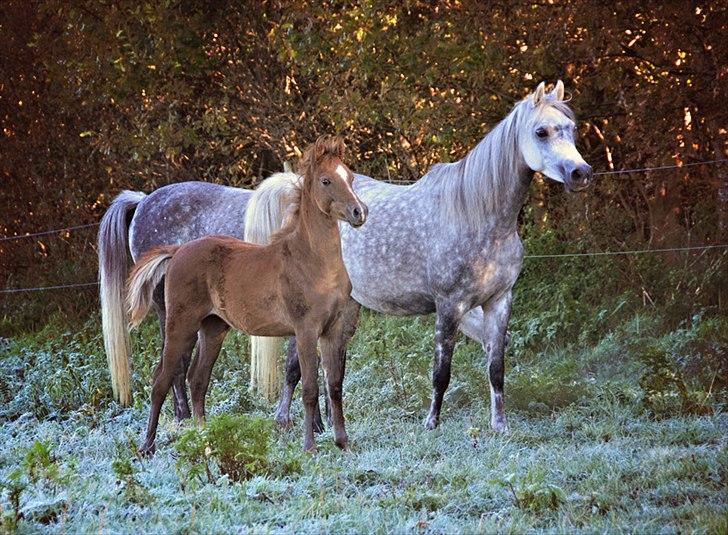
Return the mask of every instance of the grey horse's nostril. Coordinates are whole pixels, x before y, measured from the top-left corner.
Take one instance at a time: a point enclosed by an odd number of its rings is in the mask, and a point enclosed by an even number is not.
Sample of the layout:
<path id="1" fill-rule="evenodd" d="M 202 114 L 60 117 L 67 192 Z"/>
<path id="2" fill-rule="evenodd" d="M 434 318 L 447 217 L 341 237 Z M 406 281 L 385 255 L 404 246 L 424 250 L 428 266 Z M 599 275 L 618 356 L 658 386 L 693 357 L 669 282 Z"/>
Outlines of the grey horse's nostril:
<path id="1" fill-rule="evenodd" d="M 355 207 L 352 212 L 353 216 L 358 218 L 359 217 L 361 216 L 361 211 L 358 209 L 360 208 Z"/>

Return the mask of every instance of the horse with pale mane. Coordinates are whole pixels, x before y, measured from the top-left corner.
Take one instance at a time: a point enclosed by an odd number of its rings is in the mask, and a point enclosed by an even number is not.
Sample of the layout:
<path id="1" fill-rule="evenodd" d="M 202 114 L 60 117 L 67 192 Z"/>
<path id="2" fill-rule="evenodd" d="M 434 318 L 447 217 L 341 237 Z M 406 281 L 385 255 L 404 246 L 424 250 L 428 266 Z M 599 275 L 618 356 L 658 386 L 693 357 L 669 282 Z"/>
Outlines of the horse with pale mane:
<path id="1" fill-rule="evenodd" d="M 303 381 L 303 399 L 305 407 L 304 449 L 314 450 L 313 414 L 318 398 L 318 360 L 317 345 L 320 341 L 336 444 L 342 448 L 347 446 L 342 405 L 342 387 L 346 346 L 355 329 L 359 306 L 350 296 L 351 286 L 342 260 L 338 221 L 344 221 L 353 227 L 360 227 L 367 218 L 367 209 L 351 188 L 352 172 L 342 163 L 343 145 L 342 140 L 321 138 L 302 157 L 303 177 L 291 188 L 289 183 L 277 191 L 290 202 L 284 225 L 271 237 L 269 245 L 252 244 L 227 236 L 208 236 L 177 246 L 163 246 L 152 249 L 137 262 L 129 278 L 127 302 L 132 326 L 138 325 L 150 310 L 153 292 L 163 279 L 165 298 L 165 333 L 161 359 L 154 373 L 149 421 L 142 453 L 153 454 L 160 409 L 175 377 L 189 359 L 195 343 L 199 342 L 199 352 L 188 373 L 193 414 L 198 423 L 204 420 L 204 402 L 211 371 L 230 327 L 258 336 L 280 336 L 295 335 Z M 270 202 L 278 204 L 279 200 L 271 195 Z"/>

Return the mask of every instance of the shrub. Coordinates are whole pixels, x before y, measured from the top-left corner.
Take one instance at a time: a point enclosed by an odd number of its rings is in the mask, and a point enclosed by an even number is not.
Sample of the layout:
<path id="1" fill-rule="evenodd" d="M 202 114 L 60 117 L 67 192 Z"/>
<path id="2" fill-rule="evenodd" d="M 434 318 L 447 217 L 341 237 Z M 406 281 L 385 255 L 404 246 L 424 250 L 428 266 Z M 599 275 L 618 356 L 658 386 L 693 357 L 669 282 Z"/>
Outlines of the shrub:
<path id="1" fill-rule="evenodd" d="M 242 415 L 220 414 L 209 419 L 206 425 L 200 428 L 191 428 L 182 433 L 175 443 L 175 449 L 179 455 L 177 465 L 185 480 L 206 476 L 209 482 L 214 482 L 216 471 L 235 481 L 247 479 L 269 471 L 269 451 L 273 424 L 267 419 Z"/>
<path id="2" fill-rule="evenodd" d="M 519 478 L 516 474 L 511 473 L 500 479 L 491 481 L 508 489 L 511 494 L 514 503 L 518 508 L 531 510 L 537 512 L 552 510 L 557 510 L 566 500 L 565 493 L 560 487 L 546 482 L 544 473 L 539 470 L 529 472 L 524 476 Z"/>
<path id="3" fill-rule="evenodd" d="M 639 382 L 640 388 L 644 391 L 642 402 L 649 413 L 656 417 L 669 417 L 679 413 L 686 414 L 712 414 L 712 408 L 706 404 L 708 396 L 701 397 L 699 392 L 690 389 L 684 378 L 682 371 L 666 352 L 654 346 L 647 346 L 637 355 L 645 367 Z"/>

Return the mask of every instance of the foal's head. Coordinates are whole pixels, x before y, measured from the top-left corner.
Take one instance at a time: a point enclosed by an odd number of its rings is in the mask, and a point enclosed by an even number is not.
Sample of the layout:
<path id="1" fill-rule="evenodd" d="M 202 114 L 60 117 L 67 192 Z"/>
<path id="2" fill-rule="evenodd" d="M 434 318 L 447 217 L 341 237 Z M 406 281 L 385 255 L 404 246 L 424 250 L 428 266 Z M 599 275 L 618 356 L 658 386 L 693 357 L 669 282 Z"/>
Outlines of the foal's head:
<path id="1" fill-rule="evenodd" d="M 304 191 L 311 195 L 318 208 L 325 214 L 347 222 L 354 227 L 359 227 L 366 221 L 368 210 L 367 206 L 359 199 L 352 189 L 353 176 L 351 171 L 342 161 L 345 149 L 343 141 L 338 137 L 321 137 L 305 151 L 301 163 L 301 173 L 304 177 L 303 182 Z"/>

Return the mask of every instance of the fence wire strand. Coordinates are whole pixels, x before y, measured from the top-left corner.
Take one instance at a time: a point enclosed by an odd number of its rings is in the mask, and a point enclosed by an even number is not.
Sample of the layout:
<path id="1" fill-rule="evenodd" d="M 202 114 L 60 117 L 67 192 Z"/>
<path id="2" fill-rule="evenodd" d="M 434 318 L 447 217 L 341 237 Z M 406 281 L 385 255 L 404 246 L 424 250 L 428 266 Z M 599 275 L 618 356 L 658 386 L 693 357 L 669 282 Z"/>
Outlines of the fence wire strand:
<path id="1" fill-rule="evenodd" d="M 523 259 L 540 259 L 574 257 L 607 256 L 676 252 L 719 249 L 728 249 L 728 244 L 719 244 L 717 245 L 693 246 L 670 248 L 615 251 L 602 251 L 578 253 L 544 254 L 525 255 Z M 680 164 L 619 170 L 602 171 L 594 173 L 595 176 L 612 175 L 656 171 L 712 164 L 720 164 L 728 162 L 727 158 Z M 0 294 L 9 294 L 75 288 L 88 288 L 98 286 L 99 282 L 87 282 L 89 283 L 66 284 L 40 287 L 17 288 L 0 290 Z M 100 226 L 99 222 L 74 226 L 15 236 L 0 237 L 0 242 L 41 236 Z M 414 184 L 414 182 L 402 180 L 382 180 L 387 183 L 397 184 Z"/>
<path id="2" fill-rule="evenodd" d="M 721 249 L 728 249 L 728 244 L 718 244 L 716 245 L 677 247 L 673 248 L 650 249 L 617 251 L 604 251 L 577 253 L 545 254 L 524 255 L 524 259 L 540 259 L 555 258 L 599 256 L 610 256 L 636 254 L 678 252 Z M 98 286 L 99 282 L 90 282 L 88 283 L 69 284 L 39 287 L 20 288 L 0 290 L 0 294 L 7 294 L 73 288 L 91 287 Z"/>
<path id="3" fill-rule="evenodd" d="M 8 241 L 26 238 L 30 238 L 47 235 L 69 231 L 77 230 L 99 226 L 101 224 L 98 222 L 93 223 L 68 227 L 50 230 L 28 234 L 18 235 L 16 236 L 0 237 L 0 241 Z"/>

